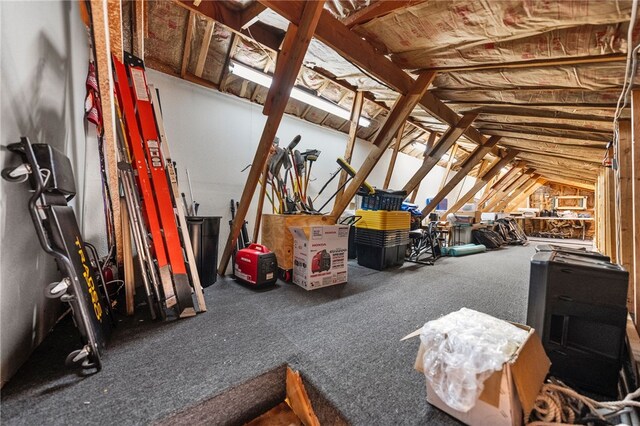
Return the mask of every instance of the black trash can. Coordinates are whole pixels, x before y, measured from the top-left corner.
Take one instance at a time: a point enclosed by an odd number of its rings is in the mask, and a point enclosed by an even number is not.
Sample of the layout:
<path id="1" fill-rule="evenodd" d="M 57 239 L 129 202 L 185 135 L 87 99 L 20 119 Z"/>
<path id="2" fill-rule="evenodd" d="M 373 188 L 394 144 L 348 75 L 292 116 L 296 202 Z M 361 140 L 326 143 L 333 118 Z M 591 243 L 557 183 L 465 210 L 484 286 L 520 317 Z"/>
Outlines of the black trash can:
<path id="1" fill-rule="evenodd" d="M 216 216 L 186 216 L 187 222 L 197 268 L 202 286 L 207 287 L 215 283 L 217 279 L 218 243 L 220 221 L 220 217 Z"/>

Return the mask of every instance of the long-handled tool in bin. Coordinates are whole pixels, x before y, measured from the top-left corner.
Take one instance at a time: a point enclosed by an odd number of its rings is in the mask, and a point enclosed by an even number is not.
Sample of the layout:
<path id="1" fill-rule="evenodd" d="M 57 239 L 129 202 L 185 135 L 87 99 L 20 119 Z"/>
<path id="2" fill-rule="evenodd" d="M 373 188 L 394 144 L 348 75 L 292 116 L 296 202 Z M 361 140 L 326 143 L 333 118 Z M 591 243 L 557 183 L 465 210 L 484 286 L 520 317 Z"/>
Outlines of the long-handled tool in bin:
<path id="1" fill-rule="evenodd" d="M 345 181 L 326 201 L 317 211 L 321 212 L 334 197 L 354 178 L 356 174 L 356 170 L 352 168 L 350 164 L 346 160 L 342 158 L 338 158 L 337 161 L 341 169 L 345 171 L 349 175 Z M 361 186 L 367 190 L 369 194 L 374 194 L 375 190 L 368 182 L 364 181 Z M 332 177 L 330 180 L 334 179 Z"/>

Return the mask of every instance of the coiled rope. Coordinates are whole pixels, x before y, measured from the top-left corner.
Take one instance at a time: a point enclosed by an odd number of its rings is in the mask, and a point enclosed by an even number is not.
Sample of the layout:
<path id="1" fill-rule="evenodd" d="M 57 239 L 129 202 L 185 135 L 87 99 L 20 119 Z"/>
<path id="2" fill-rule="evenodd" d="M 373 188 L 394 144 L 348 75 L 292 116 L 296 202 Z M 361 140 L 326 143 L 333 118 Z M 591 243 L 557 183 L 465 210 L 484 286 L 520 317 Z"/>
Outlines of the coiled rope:
<path id="1" fill-rule="evenodd" d="M 628 407 L 640 407 L 640 402 L 634 400 L 640 397 L 640 388 L 629 394 L 621 401 L 600 402 L 580 394 L 560 382 L 544 384 L 537 398 L 532 412 L 530 426 L 565 425 L 572 425 L 577 423 L 582 423 L 587 412 L 595 419 L 606 421 L 606 417 L 620 414 L 620 411 Z"/>

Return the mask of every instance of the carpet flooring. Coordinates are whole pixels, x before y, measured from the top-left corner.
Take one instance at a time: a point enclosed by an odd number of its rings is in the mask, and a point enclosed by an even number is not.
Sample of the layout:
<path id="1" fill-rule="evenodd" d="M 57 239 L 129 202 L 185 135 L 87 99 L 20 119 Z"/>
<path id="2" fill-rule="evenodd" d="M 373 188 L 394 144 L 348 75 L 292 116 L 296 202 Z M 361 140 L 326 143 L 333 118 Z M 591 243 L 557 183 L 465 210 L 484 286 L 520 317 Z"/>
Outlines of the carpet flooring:
<path id="1" fill-rule="evenodd" d="M 77 336 L 70 323 L 60 323 L 8 384 L 2 389 L 1 420 L 4 425 L 101 424 L 142 424 L 155 423 L 285 364 L 300 371 L 304 378 L 333 405 L 348 422 L 355 425 L 455 425 L 457 421 L 426 403 L 424 376 L 412 369 L 420 339 L 399 342 L 402 337 L 422 326 L 425 322 L 464 307 L 475 309 L 503 319 L 519 322 L 525 322 L 529 274 L 529 260 L 534 252 L 534 244 L 524 247 L 510 247 L 460 258 L 441 258 L 433 267 L 405 263 L 403 267 L 380 272 L 349 263 L 349 283 L 308 292 L 294 285 L 281 283 L 269 290 L 259 291 L 238 284 L 230 279 L 222 279 L 204 291 L 209 311 L 194 318 L 166 323 L 151 322 L 141 310 L 140 317 L 122 319 L 105 354 L 103 371 L 90 377 L 79 377 L 64 367 L 64 358 L 76 345 Z"/>

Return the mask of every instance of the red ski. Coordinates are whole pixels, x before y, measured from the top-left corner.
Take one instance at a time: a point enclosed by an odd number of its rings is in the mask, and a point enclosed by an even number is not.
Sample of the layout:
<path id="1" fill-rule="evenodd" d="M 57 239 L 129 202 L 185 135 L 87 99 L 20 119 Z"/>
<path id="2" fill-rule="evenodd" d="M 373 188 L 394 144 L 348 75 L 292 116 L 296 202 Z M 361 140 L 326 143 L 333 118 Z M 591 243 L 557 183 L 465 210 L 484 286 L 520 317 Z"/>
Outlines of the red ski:
<path id="1" fill-rule="evenodd" d="M 172 194 L 167 178 L 160 145 L 160 139 L 157 132 L 155 118 L 147 86 L 143 62 L 125 51 L 125 61 L 128 73 L 132 83 L 130 87 L 134 100 L 145 153 L 150 174 L 160 221 L 162 227 L 166 251 L 171 269 L 181 317 L 196 314 L 192 297 L 191 289 L 185 263 L 173 205 Z"/>

